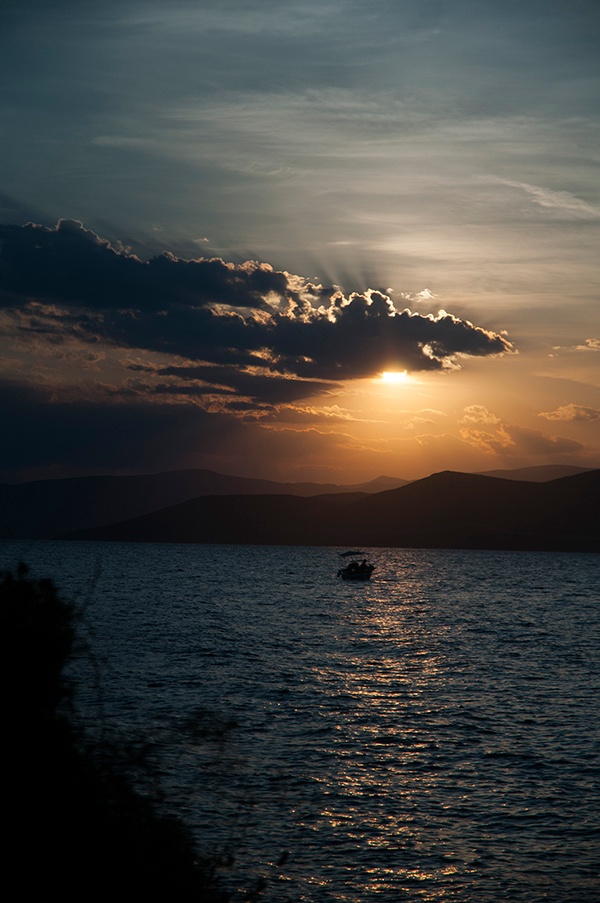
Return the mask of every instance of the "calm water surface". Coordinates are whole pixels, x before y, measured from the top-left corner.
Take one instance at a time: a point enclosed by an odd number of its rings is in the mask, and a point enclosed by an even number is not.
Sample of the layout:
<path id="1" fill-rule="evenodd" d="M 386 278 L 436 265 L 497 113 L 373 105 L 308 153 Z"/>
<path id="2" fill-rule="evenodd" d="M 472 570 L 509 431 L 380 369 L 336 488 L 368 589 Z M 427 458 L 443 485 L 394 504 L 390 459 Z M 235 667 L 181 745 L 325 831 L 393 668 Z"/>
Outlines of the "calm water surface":
<path id="1" fill-rule="evenodd" d="M 65 595 L 85 605 L 84 631 L 99 663 L 103 690 L 102 722 L 142 734 L 156 743 L 165 790 L 174 809 L 192 827 L 202 849 L 235 853 L 234 863 L 223 875 L 238 901 L 263 876 L 268 883 L 260 899 L 271 903 L 436 901 L 590 903 L 600 902 L 600 748 L 598 731 L 600 668 L 600 558 L 595 555 L 401 550 L 371 550 L 377 568 L 371 582 L 358 586 L 336 581 L 337 549 L 24 542 L 0 546 L 0 565 L 6 568 L 22 557 L 37 576 L 51 576 Z M 81 663 L 79 704 L 85 717 L 98 723 L 100 710 L 91 675 Z"/>

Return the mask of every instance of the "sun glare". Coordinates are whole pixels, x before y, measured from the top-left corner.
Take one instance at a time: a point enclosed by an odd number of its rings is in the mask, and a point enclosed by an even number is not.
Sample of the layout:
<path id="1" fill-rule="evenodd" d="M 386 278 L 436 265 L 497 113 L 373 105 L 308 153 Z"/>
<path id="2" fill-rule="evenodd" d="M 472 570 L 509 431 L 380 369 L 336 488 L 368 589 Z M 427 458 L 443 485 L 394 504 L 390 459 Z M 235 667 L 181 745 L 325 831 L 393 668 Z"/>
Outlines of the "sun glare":
<path id="1" fill-rule="evenodd" d="M 381 376 L 381 380 L 385 383 L 390 384 L 405 384 L 408 380 L 408 376 L 407 371 L 384 371 Z"/>

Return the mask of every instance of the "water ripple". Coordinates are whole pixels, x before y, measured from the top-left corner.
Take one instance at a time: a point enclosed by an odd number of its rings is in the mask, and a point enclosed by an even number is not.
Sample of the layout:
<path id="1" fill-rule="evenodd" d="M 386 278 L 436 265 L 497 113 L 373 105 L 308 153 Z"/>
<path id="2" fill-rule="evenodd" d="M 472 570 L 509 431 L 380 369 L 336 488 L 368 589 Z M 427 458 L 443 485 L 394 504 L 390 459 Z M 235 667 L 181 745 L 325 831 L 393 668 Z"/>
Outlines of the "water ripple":
<path id="1" fill-rule="evenodd" d="M 64 544 L 31 544 L 17 555 L 35 563 L 71 593 L 84 593 L 100 550 L 100 572 L 86 616 L 94 649 L 102 663 L 106 717 L 122 727 L 140 729 L 157 744 L 165 785 L 175 810 L 190 822 L 201 846 L 236 852 L 233 867 L 223 876 L 239 900 L 258 877 L 267 878 L 264 903 L 354 903 L 414 901 L 425 903 L 596 903 L 600 898 L 600 778 L 598 719 L 600 660 L 600 559 L 591 555 L 373 550 L 378 569 L 369 584 L 354 587 L 335 580 L 335 550 Z M 92 693 L 84 691 L 79 701 L 91 722 L 96 714 Z"/>

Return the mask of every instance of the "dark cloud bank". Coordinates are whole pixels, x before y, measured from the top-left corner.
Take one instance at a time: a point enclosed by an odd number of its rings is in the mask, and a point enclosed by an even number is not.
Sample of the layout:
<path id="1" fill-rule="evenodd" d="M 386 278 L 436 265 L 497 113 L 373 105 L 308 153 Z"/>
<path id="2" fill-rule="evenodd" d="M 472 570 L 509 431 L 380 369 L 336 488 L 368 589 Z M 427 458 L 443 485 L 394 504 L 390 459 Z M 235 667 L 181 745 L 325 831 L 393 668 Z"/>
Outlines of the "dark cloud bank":
<path id="1" fill-rule="evenodd" d="M 235 265 L 219 259 L 184 260 L 167 252 L 145 261 L 72 221 L 61 221 L 53 228 L 35 224 L 0 226 L 0 304 L 21 344 L 40 340 L 55 347 L 77 345 L 131 352 L 130 359 L 122 362 L 122 381 L 111 398 L 67 399 L 54 387 L 33 386 L 23 374 L 0 387 L 4 412 L 10 411 L 12 430 L 0 469 L 48 464 L 79 468 L 133 466 L 126 451 L 133 441 L 150 461 L 169 463 L 163 444 L 194 439 L 196 449 L 207 442 L 213 451 L 232 437 L 226 423 L 256 407 L 289 403 L 336 388 L 340 381 L 376 376 L 384 370 L 437 371 L 456 366 L 457 357 L 498 355 L 513 350 L 508 339 L 444 312 L 425 315 L 398 309 L 384 292 L 372 290 L 347 296 L 257 261 Z M 73 441 L 85 429 L 87 440 Z"/>
<path id="2" fill-rule="evenodd" d="M 455 355 L 492 355 L 510 351 L 510 343 L 503 337 L 445 313 L 434 316 L 396 310 L 390 299 L 378 290 L 348 296 L 254 262 L 234 266 L 219 259 L 184 260 L 167 253 L 146 261 L 113 246 L 78 223 L 61 220 L 54 229 L 33 224 L 0 227 L 0 285 L 2 306 L 22 308 L 33 301 L 57 308 L 62 316 L 54 321 L 54 329 L 90 341 L 101 341 L 125 348 L 167 353 L 210 364 L 265 367 L 271 371 L 306 379 L 329 380 L 363 378 L 394 367 L 411 371 L 444 369 Z"/>

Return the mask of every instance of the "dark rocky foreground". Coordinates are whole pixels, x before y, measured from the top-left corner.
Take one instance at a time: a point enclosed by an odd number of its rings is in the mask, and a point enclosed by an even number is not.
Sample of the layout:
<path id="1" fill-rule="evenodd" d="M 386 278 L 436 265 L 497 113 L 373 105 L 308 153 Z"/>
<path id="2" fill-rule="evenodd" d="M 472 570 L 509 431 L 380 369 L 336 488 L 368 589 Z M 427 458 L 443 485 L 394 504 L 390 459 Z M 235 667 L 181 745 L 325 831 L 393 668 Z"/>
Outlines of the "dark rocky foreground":
<path id="1" fill-rule="evenodd" d="M 130 773 L 137 768 L 138 777 L 146 771 L 139 759 L 139 748 L 128 744 L 90 744 L 78 729 L 71 712 L 69 686 L 62 671 L 75 652 L 77 611 L 60 597 L 51 580 L 31 580 L 22 565 L 16 574 L 9 572 L 0 575 L 0 609 L 3 677 L 2 690 L 4 765 L 3 815 L 5 834 L 3 842 L 5 898 L 32 901 L 118 899 L 173 900 L 200 903 L 223 903 L 229 898 L 220 890 L 214 875 L 214 861 L 198 856 L 187 828 L 178 819 L 160 813 L 154 793 L 139 793 L 133 786 Z"/>

